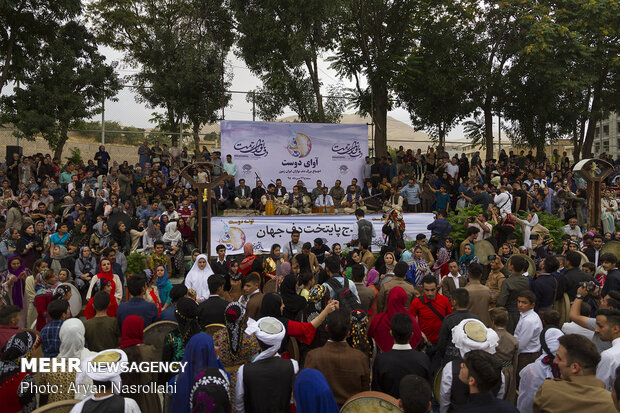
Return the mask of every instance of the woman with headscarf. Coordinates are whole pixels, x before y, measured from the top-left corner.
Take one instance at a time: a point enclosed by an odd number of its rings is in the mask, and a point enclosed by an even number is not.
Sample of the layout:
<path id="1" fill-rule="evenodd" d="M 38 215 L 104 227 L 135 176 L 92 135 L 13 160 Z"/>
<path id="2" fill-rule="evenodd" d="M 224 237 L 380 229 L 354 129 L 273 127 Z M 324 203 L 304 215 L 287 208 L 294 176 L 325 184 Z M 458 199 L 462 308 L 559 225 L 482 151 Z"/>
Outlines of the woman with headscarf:
<path id="1" fill-rule="evenodd" d="M 71 213 L 75 208 L 74 200 L 69 196 L 65 196 L 63 199 L 63 203 L 60 209 L 61 222 L 67 222 L 69 217 Z"/>
<path id="2" fill-rule="evenodd" d="M 126 256 L 130 254 L 131 250 L 131 236 L 128 231 L 127 226 L 124 221 L 119 221 L 115 226 L 113 234 L 113 240 L 117 242 L 118 244 L 119 251 Z"/>
<path id="3" fill-rule="evenodd" d="M 36 409 L 36 394 L 34 390 L 35 381 L 33 376 L 30 372 L 21 371 L 20 362 L 22 358 L 28 359 L 38 356 L 34 353 L 40 353 L 40 346 L 41 340 L 39 336 L 32 332 L 28 331 L 23 331 L 12 336 L 5 345 L 2 350 L 2 354 L 0 358 L 0 399 L 2 402 L 2 409 L 3 413 L 29 413 Z"/>
<path id="4" fill-rule="evenodd" d="M 72 247 L 76 248 L 78 251 L 85 246 L 88 247 L 89 241 L 91 235 L 88 230 L 88 226 L 84 223 L 77 223 L 71 232 L 71 237 L 69 243 Z"/>
<path id="5" fill-rule="evenodd" d="M 141 317 L 136 315 L 129 315 L 123 321 L 121 333 L 121 339 L 119 347 L 126 353 L 128 361 L 137 363 L 158 361 L 159 357 L 153 345 L 143 345 L 144 323 Z M 142 412 L 161 412 L 161 405 L 158 393 L 142 392 L 131 392 L 129 393 L 121 393 L 122 396 L 130 398 L 136 401 Z M 156 381 L 155 373 L 147 372 L 128 372 L 120 374 L 123 385 L 134 385 L 141 386 Z"/>
<path id="6" fill-rule="evenodd" d="M 54 270 L 57 273 L 63 268 L 70 266 L 67 264 L 73 264 L 67 251 L 67 248 L 61 245 L 57 245 L 51 250 L 54 253 L 50 255 L 51 260 L 50 264 L 50 268 Z"/>
<path id="7" fill-rule="evenodd" d="M 449 273 L 449 262 L 452 260 L 457 260 L 456 249 L 454 249 L 454 241 L 452 237 L 447 237 L 445 241 L 445 245 L 438 250 L 437 255 L 437 259 L 433 265 L 432 270 L 439 281 Z"/>
<path id="8" fill-rule="evenodd" d="M 52 301 L 53 297 L 54 291 L 59 284 L 57 276 L 53 270 L 49 269 L 48 270 L 42 271 L 39 278 L 35 282 L 35 292 L 34 304 L 37 310 L 36 330 L 40 331 L 46 325 L 50 318 L 47 313 L 48 304 Z"/>
<path id="9" fill-rule="evenodd" d="M 112 272 L 112 264 L 110 260 L 104 257 L 100 262 L 99 267 L 99 273 L 91 279 L 86 298 L 88 301 L 94 294 L 93 289 L 98 281 L 98 280 L 103 279 L 107 280 L 111 285 L 110 299 L 115 301 L 120 304 L 122 297 L 122 283 L 118 275 Z"/>
<path id="10" fill-rule="evenodd" d="M 165 232 L 162 239 L 172 258 L 172 263 L 176 274 L 182 274 L 184 261 L 183 242 L 182 234 L 177 230 L 177 223 L 173 221 L 167 224 L 165 228 Z"/>
<path id="11" fill-rule="evenodd" d="M 180 217 L 177 223 L 177 229 L 180 233 L 182 237 L 184 249 L 185 252 L 190 252 L 194 250 L 195 246 L 195 240 L 194 233 L 184 218 Z"/>
<path id="12" fill-rule="evenodd" d="M 295 404 L 297 413 L 338 413 L 339 409 L 336 402 L 332 391 L 324 376 L 320 371 L 313 369 L 303 369 L 298 374 L 295 380 L 293 394 L 294 392 Z"/>
<path id="13" fill-rule="evenodd" d="M 111 233 L 109 232 L 107 222 L 101 221 L 96 223 L 93 227 L 93 233 L 90 238 L 89 245 L 94 255 L 100 256 L 105 248 L 109 247 L 111 240 Z"/>
<path id="14" fill-rule="evenodd" d="M 158 317 L 161 313 L 162 307 L 163 305 L 159 297 L 159 292 L 158 288 L 154 284 L 156 276 L 150 269 L 147 269 L 142 272 L 146 279 L 146 291 L 144 295 L 144 298 L 146 302 L 154 303 L 156 305 L 158 312 Z"/>
<path id="15" fill-rule="evenodd" d="M 408 271 L 406 276 L 406 280 L 410 282 L 415 286 L 422 286 L 422 279 L 426 276 L 431 274 L 428 262 L 424 259 L 422 248 L 418 246 L 414 248 L 411 258 L 407 263 L 410 267 Z"/>
<path id="16" fill-rule="evenodd" d="M 284 305 L 283 316 L 290 320 L 299 320 L 302 311 L 306 308 L 307 302 L 305 298 L 297 293 L 297 280 L 295 276 L 289 273 L 283 280 L 280 287 L 280 293 Z"/>
<path id="17" fill-rule="evenodd" d="M 95 257 L 91 253 L 91 249 L 87 246 L 80 247 L 79 253 L 74 266 L 75 284 L 82 295 L 82 298 L 85 299 L 90 281 L 97 271 L 97 263 Z"/>
<path id="18" fill-rule="evenodd" d="M 407 295 L 403 288 L 399 287 L 394 287 L 389 292 L 385 311 L 380 313 L 374 317 L 370 324 L 368 337 L 374 339 L 379 349 L 383 352 L 391 350 L 394 343 L 394 340 L 390 333 L 391 327 L 391 320 L 395 313 L 404 313 L 410 316 L 413 324 L 413 331 L 409 342 L 412 348 L 416 349 L 422 338 L 422 333 L 416 320 L 410 314 L 408 310 L 405 306 L 407 301 Z"/>
<path id="19" fill-rule="evenodd" d="M 381 266 L 377 266 L 377 270 L 380 272 L 381 282 L 382 283 L 389 281 L 393 277 L 394 273 L 394 269 L 397 262 L 394 253 L 390 251 L 384 253 Z"/>
<path id="20" fill-rule="evenodd" d="M 112 283 L 105 279 L 99 279 L 96 286 L 94 287 L 92 293 L 92 297 L 88 301 L 82 314 L 87 320 L 91 319 L 96 315 L 96 311 L 94 307 L 94 297 L 98 291 L 104 291 L 111 296 L 110 302 L 105 313 L 110 317 L 116 318 L 118 308 L 118 304 L 116 300 L 112 298 Z"/>
<path id="21" fill-rule="evenodd" d="M 206 301 L 209 297 L 210 293 L 208 285 L 208 278 L 214 273 L 209 264 L 207 256 L 201 253 L 197 258 L 194 264 L 185 279 L 185 284 L 187 288 L 196 291 L 198 302 Z"/>
<path id="22" fill-rule="evenodd" d="M 268 279 L 267 281 L 274 279 L 280 275 L 280 267 L 284 260 L 281 254 L 281 248 L 279 244 L 273 244 L 271 247 L 269 256 L 265 260 L 265 272 Z"/>
<path id="23" fill-rule="evenodd" d="M 193 300 L 186 297 L 182 297 L 177 302 L 175 308 L 175 316 L 178 326 L 169 332 L 164 339 L 162 358 L 162 362 L 177 362 L 182 361 L 184 357 L 185 347 L 190 339 L 201 331 L 198 321 L 198 304 Z M 161 384 L 166 383 L 172 378 L 173 374 L 161 372 L 158 380 Z"/>
<path id="24" fill-rule="evenodd" d="M 368 356 L 368 360 L 372 360 L 373 352 L 373 347 L 368 337 L 369 320 L 366 312 L 362 310 L 354 310 L 351 314 L 351 331 L 347 339 L 347 341 L 351 347 L 361 351 Z"/>
<path id="25" fill-rule="evenodd" d="M 178 374 L 176 381 L 176 391 L 173 395 L 171 413 L 189 413 L 191 390 L 195 382 L 201 378 L 204 370 L 211 372 L 208 368 L 216 369 L 220 369 L 222 377 L 228 379 L 228 375 L 223 369 L 222 363 L 218 359 L 212 337 L 206 333 L 199 333 L 192 337 L 187 344 L 182 361 L 186 363 L 185 370 Z"/>
<path id="26" fill-rule="evenodd" d="M 189 402 L 190 402 L 189 409 L 190 413 L 202 413 L 206 412 L 213 413 L 228 413 L 233 411 L 233 402 L 234 398 L 229 395 L 231 388 L 234 393 L 234 387 L 220 369 L 212 367 L 207 367 L 197 374 L 197 376 L 191 391 Z"/>
<path id="27" fill-rule="evenodd" d="M 9 299 L 11 304 L 17 306 L 21 309 L 20 316 L 20 325 L 25 326 L 27 312 L 28 310 L 28 300 L 26 295 L 25 282 L 26 278 L 30 275 L 30 270 L 23 265 L 22 260 L 19 256 L 14 255 L 9 258 L 7 269 L 0 274 L 0 285 L 6 295 Z"/>
<path id="28" fill-rule="evenodd" d="M 231 381 L 230 401 L 234 401 L 234 391 L 236 383 L 238 367 L 251 361 L 261 350 L 255 336 L 246 334 L 243 328 L 243 324 L 244 308 L 237 302 L 230 302 L 226 308 L 224 316 L 225 320 L 226 328 L 218 330 L 213 336 L 214 345 L 218 348 L 218 353 L 220 360 L 224 367 L 230 371 Z"/>
<path id="29" fill-rule="evenodd" d="M 22 211 L 18 203 L 13 199 L 7 202 L 6 223 L 6 229 L 15 229 L 19 231 L 23 224 L 23 216 Z"/>
<path id="30" fill-rule="evenodd" d="M 382 228 L 382 231 L 386 239 L 386 244 L 396 251 L 405 249 L 404 237 L 405 231 L 405 223 L 401 212 L 395 209 L 394 208 L 388 215 Z"/>
<path id="31" fill-rule="evenodd" d="M 379 291 L 378 285 L 380 280 L 379 272 L 375 269 L 371 269 L 367 274 L 366 279 L 365 286 L 371 289 L 374 294 L 374 298 L 371 307 L 368 312 L 368 316 L 370 321 L 377 313 L 377 299 Z"/>
<path id="32" fill-rule="evenodd" d="M 143 236 L 142 241 L 143 248 L 144 252 L 148 252 L 153 250 L 155 241 L 161 241 L 163 236 L 160 229 L 161 224 L 150 219 L 147 224 L 147 229 Z"/>
<path id="33" fill-rule="evenodd" d="M 5 259 L 4 263 L 7 264 L 10 257 L 16 254 L 17 248 L 17 242 L 20 238 L 20 232 L 15 229 L 7 229 L 4 234 L 1 235 L 0 246 L 0 252 Z M 6 267 L 3 268 L 6 269 Z"/>
<path id="34" fill-rule="evenodd" d="M 460 257 L 458 262 L 459 268 L 459 273 L 463 276 L 468 278 L 468 269 L 470 264 L 479 262 L 479 258 L 475 254 L 474 244 L 470 242 L 465 245 L 464 250 L 464 254 Z"/>
<path id="35" fill-rule="evenodd" d="M 85 328 L 83 322 L 76 318 L 71 318 L 64 321 L 59 331 L 60 345 L 57 359 L 72 358 L 80 359 L 82 363 L 92 356 L 97 354 L 85 348 Z M 76 378 L 76 372 L 72 371 L 63 372 L 57 371 L 53 373 L 41 373 L 40 383 L 50 385 L 58 385 L 59 392 L 52 392 L 48 393 L 47 403 L 51 403 L 63 400 L 77 399 L 82 400 L 93 393 L 85 391 L 86 387 L 81 386 L 77 388 L 78 392 L 70 391 L 70 383 L 75 382 Z M 92 384 L 91 379 L 87 379 L 86 385 Z"/>
<path id="36" fill-rule="evenodd" d="M 243 249 L 244 253 L 244 257 L 240 265 L 239 270 L 244 276 L 248 273 L 252 271 L 252 265 L 254 261 L 257 257 L 254 253 L 254 248 L 252 243 L 248 242 L 244 244 Z"/>
<path id="37" fill-rule="evenodd" d="M 22 225 L 20 236 L 16 243 L 16 254 L 19 255 L 22 260 L 23 265 L 27 268 L 31 269 L 34 263 L 40 256 L 40 250 L 42 250 L 43 242 L 35 233 L 35 228 L 34 224 L 27 222 Z"/>

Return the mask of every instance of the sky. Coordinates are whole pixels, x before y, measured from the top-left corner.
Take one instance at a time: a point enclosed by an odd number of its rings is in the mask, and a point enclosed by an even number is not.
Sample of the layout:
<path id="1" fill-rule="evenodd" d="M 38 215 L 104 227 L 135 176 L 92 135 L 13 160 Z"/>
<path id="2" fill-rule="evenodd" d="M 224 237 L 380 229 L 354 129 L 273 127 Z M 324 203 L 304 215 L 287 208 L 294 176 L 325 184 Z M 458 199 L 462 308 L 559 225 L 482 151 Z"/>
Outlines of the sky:
<path id="1" fill-rule="evenodd" d="M 118 101 L 107 100 L 105 108 L 105 119 L 111 121 L 117 121 L 124 126 L 132 126 L 144 128 L 155 127 L 149 120 L 155 110 L 147 107 L 144 103 L 136 102 L 136 95 L 132 88 L 123 88 L 116 97 Z M 231 51 L 228 57 L 229 65 L 233 73 L 232 84 L 230 90 L 237 91 L 249 91 L 258 87 L 261 83 L 259 79 L 249 71 L 243 60 L 239 58 Z M 244 94 L 233 93 L 230 105 L 225 108 L 225 120 L 252 120 L 252 104 L 246 101 Z M 329 63 L 325 61 L 325 56 L 319 60 L 319 72 L 323 85 L 324 93 L 330 85 L 341 83 L 345 88 L 353 87 L 354 83 L 343 79 L 339 79 L 335 71 L 329 68 Z M 129 67 L 122 62 L 122 52 L 106 47 L 100 47 L 100 52 L 106 56 L 108 64 L 114 61 L 119 61 L 116 70 L 119 76 L 124 77 L 136 73 L 136 69 Z M 388 113 L 392 117 L 411 126 L 411 123 L 408 112 L 401 107 Z M 459 125 L 448 134 L 447 140 L 459 140 L 463 138 L 463 125 Z M 296 114 L 288 109 L 281 117 L 284 117 Z M 353 109 L 348 109 L 345 113 L 354 113 Z M 100 114 L 95 119 L 100 121 Z"/>

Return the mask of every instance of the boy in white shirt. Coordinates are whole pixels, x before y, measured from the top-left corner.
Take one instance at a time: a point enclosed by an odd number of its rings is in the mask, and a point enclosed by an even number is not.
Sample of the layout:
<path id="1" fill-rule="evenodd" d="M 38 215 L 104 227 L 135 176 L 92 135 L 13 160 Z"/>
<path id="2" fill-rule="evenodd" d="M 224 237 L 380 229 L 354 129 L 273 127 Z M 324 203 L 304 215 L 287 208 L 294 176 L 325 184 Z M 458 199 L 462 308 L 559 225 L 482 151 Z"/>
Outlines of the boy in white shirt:
<path id="1" fill-rule="evenodd" d="M 513 336 L 518 340 L 519 344 L 517 370 L 517 381 L 519 378 L 519 373 L 524 367 L 533 362 L 540 356 L 541 352 L 540 335 L 543 329 L 543 326 L 539 316 L 534 310 L 536 298 L 535 294 L 529 290 L 525 290 L 520 292 L 517 299 L 517 306 L 520 313 L 520 317 Z"/>

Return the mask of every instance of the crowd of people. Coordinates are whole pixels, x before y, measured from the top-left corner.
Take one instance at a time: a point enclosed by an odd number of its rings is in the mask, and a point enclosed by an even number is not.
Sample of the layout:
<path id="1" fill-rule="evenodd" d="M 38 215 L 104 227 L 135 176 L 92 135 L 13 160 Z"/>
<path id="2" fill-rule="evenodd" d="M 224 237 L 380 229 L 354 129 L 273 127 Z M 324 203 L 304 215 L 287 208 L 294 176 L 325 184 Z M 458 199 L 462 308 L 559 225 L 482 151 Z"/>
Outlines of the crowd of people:
<path id="1" fill-rule="evenodd" d="M 585 181 L 572 174 L 569 159 L 556 153 L 538 163 L 530 154 L 502 153 L 498 160 L 449 156 L 430 147 L 427 153 L 398 150 L 395 157 L 368 159 L 363 171 L 363 189 L 353 181 L 346 191 L 338 180 L 330 190 L 320 182 L 311 190 L 300 182 L 289 192 L 280 184 L 250 188 L 233 179 L 237 168 L 229 154 L 222 163 L 219 153 L 205 150 L 193 160 L 185 151 L 145 143 L 139 148 L 140 164 L 113 163 L 104 147 L 86 164 L 61 164 L 47 155 L 15 156 L 0 169 L 2 207 L 0 225 L 0 396 L 9 412 L 28 411 L 58 400 L 79 400 L 73 411 L 188 412 L 337 412 L 351 397 L 369 390 L 383 393 L 406 412 L 509 412 L 620 411 L 617 374 L 620 361 L 620 273 L 617 254 L 603 251 L 605 244 L 620 239 L 615 185 L 619 167 L 602 183 L 602 222 L 587 223 Z M 322 238 L 307 240 L 295 229 L 286 243 L 274 244 L 265 255 L 246 242 L 243 256 L 230 256 L 223 244 L 216 247 L 217 256 L 210 260 L 195 243 L 197 194 L 180 175 L 180 169 L 195 160 L 211 162 L 186 169 L 199 182 L 227 173 L 231 176 L 211 193 L 218 208 L 253 208 L 263 212 L 268 201 L 274 201 L 276 214 L 308 213 L 311 206 L 332 206 L 358 217 L 352 239 L 328 246 Z M 79 358 L 85 363 L 107 363 L 109 371 L 51 374 L 20 371 L 20 359 L 33 357 Z M 181 373 L 119 373 L 113 365 L 127 361 L 188 362 Z M 428 226 L 431 236 L 418 234 L 413 245 L 405 241 L 404 212 L 435 212 L 435 220 Z M 454 239 L 447 211 L 478 204 L 483 212 L 466 220 L 466 239 Z M 159 347 L 144 343 L 144 329 L 160 320 L 176 322 Z M 383 244 L 379 253 L 370 251 L 375 229 L 365 217 L 366 211 L 384 211 Z M 565 220 L 560 246 L 538 220 L 544 212 Z M 116 383 L 135 385 L 159 384 L 166 392 L 117 390 Z M 142 253 L 145 271 L 128 274 L 128 255 Z M 28 383 L 57 385 L 57 391 L 34 392 Z M 73 315 L 69 300 L 79 293 L 84 308 Z M 484 259 L 475 251 L 481 240 L 494 249 Z M 73 388 L 68 383 L 94 385 Z"/>

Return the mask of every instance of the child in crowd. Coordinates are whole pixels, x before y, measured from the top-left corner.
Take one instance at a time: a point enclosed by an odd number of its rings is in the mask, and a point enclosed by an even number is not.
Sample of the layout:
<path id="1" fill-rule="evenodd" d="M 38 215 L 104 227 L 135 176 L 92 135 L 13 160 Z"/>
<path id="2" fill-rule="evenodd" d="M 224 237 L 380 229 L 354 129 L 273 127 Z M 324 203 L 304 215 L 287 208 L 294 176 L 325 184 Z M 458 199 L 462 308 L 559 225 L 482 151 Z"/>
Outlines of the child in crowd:
<path id="1" fill-rule="evenodd" d="M 156 274 L 157 278 L 155 282 L 155 288 L 157 288 L 159 292 L 159 297 L 160 301 L 163 305 L 162 310 L 168 307 L 172 303 L 169 296 L 172 285 L 167 276 L 167 268 L 163 265 L 158 265 L 156 268 Z"/>
<path id="2" fill-rule="evenodd" d="M 239 270 L 239 261 L 232 261 L 229 268 L 230 285 L 230 289 L 228 292 L 232 301 L 238 301 L 242 294 L 243 294 L 242 281 L 243 276 Z"/>
<path id="3" fill-rule="evenodd" d="M 535 294 L 529 290 L 524 290 L 519 293 L 517 299 L 517 306 L 520 314 L 520 318 L 515 329 L 514 336 L 519 342 L 518 358 L 517 369 L 516 373 L 519 378 L 518 373 L 526 366 L 536 360 L 541 355 L 540 333 L 542 332 L 543 326 L 539 316 L 534 310 L 536 299 Z"/>
<path id="4" fill-rule="evenodd" d="M 309 296 L 311 288 L 315 285 L 315 279 L 312 273 L 307 272 L 301 274 L 298 278 L 298 285 L 302 287 L 302 288 L 299 294 L 307 300 Z"/>

